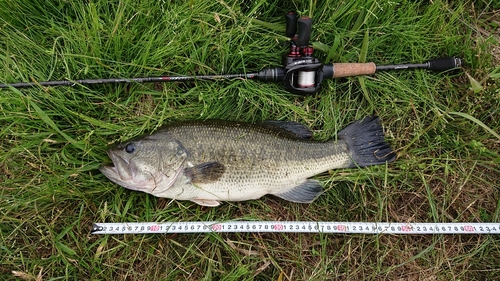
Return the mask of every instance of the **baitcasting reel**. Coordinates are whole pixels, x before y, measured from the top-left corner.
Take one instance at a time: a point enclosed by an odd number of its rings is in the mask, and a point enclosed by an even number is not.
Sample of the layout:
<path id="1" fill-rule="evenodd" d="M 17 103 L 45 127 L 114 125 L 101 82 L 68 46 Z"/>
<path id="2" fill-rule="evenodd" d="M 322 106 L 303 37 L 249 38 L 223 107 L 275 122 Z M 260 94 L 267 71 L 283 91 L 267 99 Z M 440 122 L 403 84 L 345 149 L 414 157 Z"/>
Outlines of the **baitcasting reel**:
<path id="1" fill-rule="evenodd" d="M 316 58 L 312 57 L 314 51 L 313 47 L 309 44 L 312 25 L 312 19 L 308 17 L 303 17 L 297 18 L 296 12 L 290 12 L 285 15 L 286 25 L 286 36 L 290 38 L 290 49 L 289 53 L 283 56 L 284 75 L 283 82 L 285 88 L 292 93 L 301 94 L 312 94 L 318 92 L 323 78 L 323 63 Z"/>

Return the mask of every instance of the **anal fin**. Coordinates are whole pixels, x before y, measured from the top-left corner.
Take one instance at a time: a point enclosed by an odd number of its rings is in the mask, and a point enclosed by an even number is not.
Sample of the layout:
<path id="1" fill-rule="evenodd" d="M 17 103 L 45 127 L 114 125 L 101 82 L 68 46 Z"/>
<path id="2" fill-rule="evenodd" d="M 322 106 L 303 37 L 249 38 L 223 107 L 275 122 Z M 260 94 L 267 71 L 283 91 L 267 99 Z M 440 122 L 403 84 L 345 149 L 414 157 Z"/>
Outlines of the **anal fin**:
<path id="1" fill-rule="evenodd" d="M 323 192 L 322 185 L 321 187 L 320 183 L 316 180 L 309 179 L 301 184 L 287 191 L 280 193 L 272 193 L 276 196 L 288 201 L 299 203 L 310 203 Z"/>

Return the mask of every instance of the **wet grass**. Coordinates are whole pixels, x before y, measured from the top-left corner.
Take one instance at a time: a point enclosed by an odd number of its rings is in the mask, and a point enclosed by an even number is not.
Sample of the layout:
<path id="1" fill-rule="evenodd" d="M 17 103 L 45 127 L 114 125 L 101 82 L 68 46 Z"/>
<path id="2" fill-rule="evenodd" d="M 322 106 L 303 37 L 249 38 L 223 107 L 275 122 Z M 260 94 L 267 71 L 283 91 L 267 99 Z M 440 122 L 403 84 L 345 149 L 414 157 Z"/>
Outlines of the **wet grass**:
<path id="1" fill-rule="evenodd" d="M 399 236 L 280 234 L 204 234 L 200 235 L 98 236 L 89 234 L 93 222 L 222 220 L 242 219 L 279 220 L 434 222 L 499 222 L 500 140 L 499 42 L 500 6 L 493 1 L 344 1 L 311 1 L 299 2 L 265 1 L 69 1 L 33 1 L 0 1 L 0 83 L 72 79 L 253 72 L 264 67 L 280 65 L 281 55 L 286 53 L 283 14 L 291 10 L 314 17 L 311 41 L 322 49 L 314 54 L 323 61 L 340 62 L 372 61 L 377 64 L 416 63 L 442 56 L 460 56 L 466 63 L 460 71 L 443 74 L 421 70 L 379 73 L 371 76 L 326 81 L 318 95 L 300 97 L 288 93 L 278 84 L 246 80 L 182 83 L 110 85 L 0 90 L 0 279 L 49 280 L 363 280 L 494 280 L 500 276 L 499 238 L 492 236 Z M 151 131 L 166 123 L 178 120 L 211 118 L 250 121 L 271 119 L 296 121 L 311 126 L 317 139 L 328 139 L 347 124 L 370 113 L 380 115 L 390 143 L 398 151 L 398 161 L 386 166 L 334 171 L 317 176 L 326 192 L 312 204 L 299 205 L 268 196 L 259 200 L 224 204 L 216 208 L 204 208 L 189 202 L 178 202 L 128 190 L 111 183 L 96 169 L 108 160 L 105 149 L 114 143 Z"/>

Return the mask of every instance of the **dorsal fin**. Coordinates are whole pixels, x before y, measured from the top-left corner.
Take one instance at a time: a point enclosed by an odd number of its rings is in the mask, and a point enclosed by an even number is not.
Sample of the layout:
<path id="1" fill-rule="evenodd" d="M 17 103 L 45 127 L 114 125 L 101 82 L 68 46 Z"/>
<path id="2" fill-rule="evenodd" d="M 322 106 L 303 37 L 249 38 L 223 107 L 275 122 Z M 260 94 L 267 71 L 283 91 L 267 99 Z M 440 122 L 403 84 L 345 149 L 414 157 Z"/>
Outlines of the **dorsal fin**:
<path id="1" fill-rule="evenodd" d="M 306 126 L 297 122 L 289 121 L 284 121 L 268 120 L 261 123 L 262 126 L 282 133 L 286 136 L 294 138 L 307 139 L 307 140 L 312 139 L 313 134 L 311 130 Z"/>

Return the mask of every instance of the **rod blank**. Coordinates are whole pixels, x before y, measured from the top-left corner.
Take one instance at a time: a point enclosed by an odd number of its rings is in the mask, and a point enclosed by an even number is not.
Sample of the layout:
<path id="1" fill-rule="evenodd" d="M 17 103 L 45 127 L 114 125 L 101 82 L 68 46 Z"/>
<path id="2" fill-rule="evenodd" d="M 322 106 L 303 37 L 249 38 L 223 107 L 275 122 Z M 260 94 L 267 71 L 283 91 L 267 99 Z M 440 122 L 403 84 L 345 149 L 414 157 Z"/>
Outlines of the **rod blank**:
<path id="1" fill-rule="evenodd" d="M 172 82 L 179 81 L 202 80 L 211 80 L 226 79 L 241 78 L 252 79 L 259 74 L 255 73 L 250 73 L 248 74 L 239 74 L 217 75 L 207 75 L 185 76 L 171 76 L 149 77 L 127 78 L 117 78 L 95 79 L 86 79 L 70 81 L 70 80 L 49 81 L 35 82 L 23 82 L 8 84 L 0 84 L 0 88 L 7 88 L 10 86 L 16 88 L 22 88 L 33 87 L 38 85 L 43 86 L 74 86 L 78 85 L 101 84 L 108 84 L 129 83 L 134 82 L 138 83 L 155 82 Z"/>

